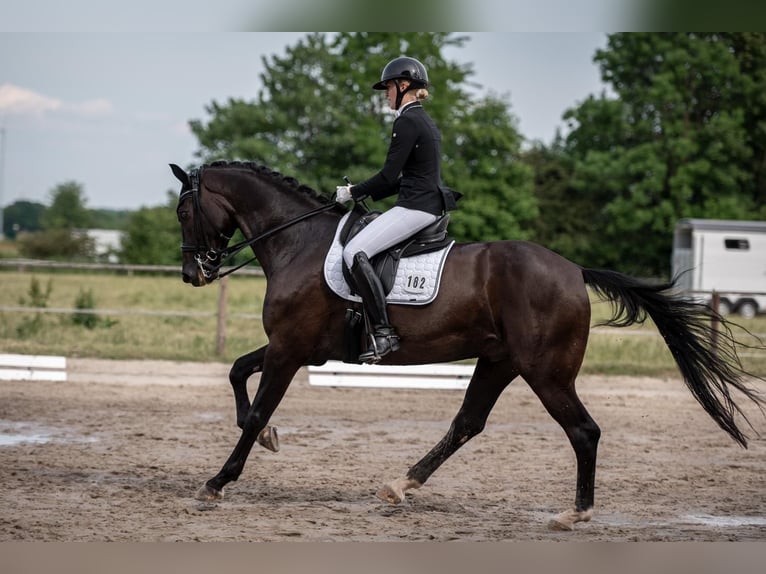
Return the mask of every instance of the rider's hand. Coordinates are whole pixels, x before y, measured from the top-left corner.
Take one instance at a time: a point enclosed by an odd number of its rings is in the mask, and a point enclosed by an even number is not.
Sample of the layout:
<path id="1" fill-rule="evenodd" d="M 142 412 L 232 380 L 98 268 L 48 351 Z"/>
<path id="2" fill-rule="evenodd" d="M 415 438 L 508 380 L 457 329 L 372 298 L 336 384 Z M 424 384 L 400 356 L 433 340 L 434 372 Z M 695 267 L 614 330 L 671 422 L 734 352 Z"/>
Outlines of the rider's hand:
<path id="1" fill-rule="evenodd" d="M 336 186 L 336 202 L 341 203 L 345 203 L 353 199 L 351 192 L 351 185 L 346 185 L 342 186 Z"/>

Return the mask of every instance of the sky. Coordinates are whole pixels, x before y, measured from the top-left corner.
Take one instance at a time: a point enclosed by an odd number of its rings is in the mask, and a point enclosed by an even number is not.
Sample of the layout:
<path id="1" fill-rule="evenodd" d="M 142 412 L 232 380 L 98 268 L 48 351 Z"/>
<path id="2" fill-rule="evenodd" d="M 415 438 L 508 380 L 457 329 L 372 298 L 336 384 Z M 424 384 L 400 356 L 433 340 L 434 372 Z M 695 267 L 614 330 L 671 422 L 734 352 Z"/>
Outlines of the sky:
<path id="1" fill-rule="evenodd" d="M 0 26 L 0 206 L 6 206 L 20 199 L 49 204 L 51 191 L 59 184 L 74 181 L 82 186 L 87 208 L 134 209 L 166 203 L 166 191 L 178 188 L 167 164 L 193 164 L 197 142 L 188 128 L 188 120 L 208 118 L 205 107 L 214 101 L 224 103 L 230 98 L 255 99 L 259 90 L 263 56 L 284 55 L 287 46 L 295 44 L 306 32 L 131 32 L 127 31 L 99 32 L 3 32 Z M 604 90 L 598 67 L 592 61 L 597 49 L 606 47 L 606 33 L 585 32 L 490 32 L 468 33 L 471 39 L 462 48 L 445 51 L 447 58 L 473 64 L 479 92 L 507 96 L 523 137 L 550 143 L 558 128 L 565 129 L 561 117 L 565 110 Z"/>

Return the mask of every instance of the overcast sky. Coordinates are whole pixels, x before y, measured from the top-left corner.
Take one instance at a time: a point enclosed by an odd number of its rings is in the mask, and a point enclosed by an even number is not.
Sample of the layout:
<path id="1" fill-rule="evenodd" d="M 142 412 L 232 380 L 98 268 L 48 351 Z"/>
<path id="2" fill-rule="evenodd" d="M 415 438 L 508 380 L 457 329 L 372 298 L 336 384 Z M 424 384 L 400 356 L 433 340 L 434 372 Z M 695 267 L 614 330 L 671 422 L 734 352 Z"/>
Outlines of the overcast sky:
<path id="1" fill-rule="evenodd" d="M 194 34 L 172 33 L 0 33 L 0 131 L 5 137 L 0 140 L 0 206 L 22 199 L 49 204 L 50 191 L 62 182 L 73 181 L 82 184 L 89 208 L 136 208 L 164 203 L 166 190 L 177 188 L 167 163 L 189 164 L 197 145 L 186 124 L 191 119 L 206 119 L 204 107 L 212 101 L 224 102 L 230 97 L 253 99 L 258 92 L 262 55 L 281 54 L 306 33 L 216 33 Z M 591 61 L 597 49 L 606 46 L 606 34 L 589 32 L 558 32 L 536 33 L 491 32 L 474 34 L 464 48 L 446 53 L 450 59 L 474 63 L 475 79 L 484 90 L 509 95 L 512 114 L 517 118 L 521 133 L 529 140 L 551 141 L 564 111 L 604 89 L 597 66 Z"/>

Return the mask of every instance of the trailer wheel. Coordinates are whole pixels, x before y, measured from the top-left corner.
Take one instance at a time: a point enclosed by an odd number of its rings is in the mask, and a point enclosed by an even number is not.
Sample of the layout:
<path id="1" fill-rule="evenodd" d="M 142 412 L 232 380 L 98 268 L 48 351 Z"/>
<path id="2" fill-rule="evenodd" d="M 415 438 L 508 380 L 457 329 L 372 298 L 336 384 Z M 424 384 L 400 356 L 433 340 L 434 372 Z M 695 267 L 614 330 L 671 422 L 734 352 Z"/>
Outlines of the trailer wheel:
<path id="1" fill-rule="evenodd" d="M 722 316 L 726 316 L 732 313 L 732 303 L 727 299 L 723 298 L 719 300 L 717 312 Z"/>
<path id="2" fill-rule="evenodd" d="M 750 319 L 754 318 L 758 312 L 758 306 L 756 302 L 748 299 L 741 302 L 738 306 L 738 312 L 741 316 L 745 318 Z"/>

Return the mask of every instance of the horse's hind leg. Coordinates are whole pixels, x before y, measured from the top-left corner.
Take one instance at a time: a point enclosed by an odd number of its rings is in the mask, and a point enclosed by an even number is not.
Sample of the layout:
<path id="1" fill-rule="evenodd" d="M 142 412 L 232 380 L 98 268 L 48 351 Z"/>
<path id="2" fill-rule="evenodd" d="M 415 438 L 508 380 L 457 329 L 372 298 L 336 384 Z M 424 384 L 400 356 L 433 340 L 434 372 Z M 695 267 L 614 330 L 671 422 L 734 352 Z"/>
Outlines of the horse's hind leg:
<path id="1" fill-rule="evenodd" d="M 234 394 L 238 428 L 243 429 L 250 406 L 250 402 L 247 390 L 247 382 L 250 376 L 262 371 L 264 359 L 268 346 L 268 344 L 236 359 L 229 372 L 229 378 Z M 259 434 L 257 438 L 258 443 L 265 448 L 274 452 L 279 451 L 277 428 L 267 425 Z"/>
<path id="2" fill-rule="evenodd" d="M 388 503 L 397 504 L 404 499 L 405 491 L 414 488 L 420 488 L 433 473 L 455 452 L 470 439 L 481 432 L 492 409 L 501 393 L 518 373 L 508 362 L 492 363 L 484 359 L 480 359 L 469 384 L 462 404 L 447 433 L 437 445 L 423 458 L 408 470 L 406 477 L 392 481 L 378 491 L 377 496 Z"/>
<path id="3" fill-rule="evenodd" d="M 574 384 L 574 378 L 560 385 L 552 381 L 560 381 L 552 374 L 540 377 L 534 376 L 525 377 L 530 386 L 540 399 L 545 408 L 564 430 L 575 452 L 577 464 L 577 483 L 574 509 L 560 513 L 548 522 L 551 528 L 562 530 L 572 530 L 576 522 L 589 521 L 593 515 L 597 447 L 600 436 L 600 429 L 591 417 L 577 395 Z"/>

